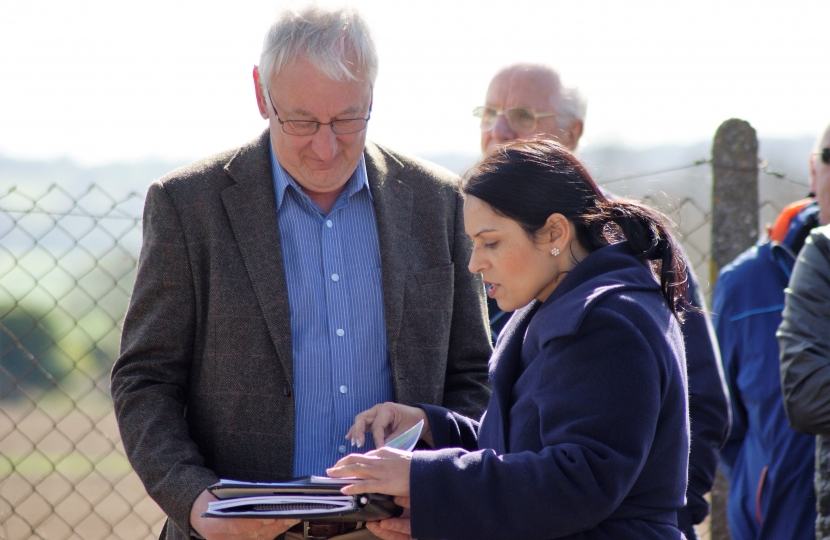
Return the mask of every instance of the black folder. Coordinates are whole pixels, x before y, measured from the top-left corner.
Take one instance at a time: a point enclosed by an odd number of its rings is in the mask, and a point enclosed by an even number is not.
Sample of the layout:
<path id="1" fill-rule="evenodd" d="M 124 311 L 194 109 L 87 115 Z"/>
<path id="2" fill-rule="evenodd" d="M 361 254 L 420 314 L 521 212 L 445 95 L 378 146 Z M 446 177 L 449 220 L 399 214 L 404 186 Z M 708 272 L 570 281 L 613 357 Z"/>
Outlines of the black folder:
<path id="1" fill-rule="evenodd" d="M 360 481 L 353 479 L 338 479 L 319 477 L 303 477 L 284 482 L 268 483 L 255 483 L 230 480 L 223 480 L 207 488 L 220 500 L 210 502 L 208 510 L 202 516 L 210 517 L 298 519 L 317 522 L 359 522 L 376 521 L 401 515 L 403 509 L 395 504 L 391 496 L 379 494 L 344 495 L 339 491 L 342 487 Z"/>

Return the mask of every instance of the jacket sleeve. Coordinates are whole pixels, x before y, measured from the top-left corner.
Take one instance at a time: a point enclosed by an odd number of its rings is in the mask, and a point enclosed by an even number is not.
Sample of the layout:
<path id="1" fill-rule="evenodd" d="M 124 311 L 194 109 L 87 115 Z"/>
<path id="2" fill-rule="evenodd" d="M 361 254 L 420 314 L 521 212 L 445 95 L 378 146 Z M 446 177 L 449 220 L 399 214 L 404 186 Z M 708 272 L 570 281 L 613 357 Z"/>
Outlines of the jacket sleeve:
<path id="1" fill-rule="evenodd" d="M 777 334 L 780 348 L 781 376 L 784 406 L 790 425 L 793 429 L 813 434 L 830 435 L 830 343 L 830 240 L 826 235 L 830 230 L 826 227 L 813 232 L 801 252 L 792 274 L 786 297 L 782 323 Z"/>
<path id="2" fill-rule="evenodd" d="M 443 401 L 442 406 L 477 419 L 487 406 L 490 394 L 488 383 L 488 362 L 492 349 L 489 333 L 483 285 L 479 274 L 470 274 L 468 267 L 471 250 L 471 243 L 465 232 L 463 221 L 463 200 L 460 193 L 456 193 L 456 208 L 453 238 L 453 261 L 455 269 L 452 318 Z"/>
<path id="3" fill-rule="evenodd" d="M 709 514 L 709 505 L 703 496 L 712 489 L 720 451 L 727 439 L 730 425 L 730 414 L 729 399 L 721 364 L 717 341 L 700 295 L 698 285 L 693 275 L 689 273 L 689 286 L 687 295 L 691 303 L 701 311 L 687 311 L 681 328 L 686 346 L 687 372 L 689 388 L 689 407 L 691 434 L 691 443 L 689 461 L 689 478 L 686 507 L 678 512 L 691 523 L 698 524 Z"/>
<path id="4" fill-rule="evenodd" d="M 661 399 L 661 374 L 650 344 L 631 322 L 616 313 L 594 307 L 581 325 L 586 334 L 601 339 L 577 338 L 551 341 L 532 362 L 540 362 L 539 381 L 532 393 L 540 417 L 528 420 L 528 429 L 539 429 L 543 446 L 540 452 L 527 451 L 498 455 L 492 448 L 469 452 L 458 448 L 413 453 L 410 472 L 412 535 L 417 538 L 454 538 L 459 540 L 491 538 L 554 538 L 591 528 L 611 514 L 629 492 L 646 462 L 656 431 Z M 680 421 L 685 425 L 685 413 Z"/>
<path id="5" fill-rule="evenodd" d="M 474 451 L 477 447 L 477 438 L 479 426 L 479 422 L 444 408 L 425 404 L 415 405 L 426 412 L 435 448 L 459 447 Z"/>
<path id="6" fill-rule="evenodd" d="M 731 476 L 731 470 L 746 434 L 747 422 L 747 413 L 737 383 L 738 374 L 741 366 L 742 356 L 741 339 L 734 331 L 730 323 L 729 298 L 730 294 L 729 277 L 721 274 L 715 287 L 712 306 L 713 314 L 713 322 L 719 346 L 724 375 L 729 393 L 731 412 L 731 428 L 726 442 L 720 451 L 720 462 L 727 476 Z"/>
<path id="7" fill-rule="evenodd" d="M 149 189 L 145 204 L 143 224 L 143 242 L 135 285 L 123 328 L 120 357 L 114 365 L 111 377 L 112 397 L 123 444 L 130 462 L 150 495 L 185 536 L 189 536 L 190 526 L 189 515 L 192 504 L 200 492 L 218 479 L 215 473 L 207 468 L 195 442 L 190 438 L 185 416 L 185 407 L 196 320 L 195 294 L 184 236 L 174 205 L 161 183 L 155 183 Z"/>

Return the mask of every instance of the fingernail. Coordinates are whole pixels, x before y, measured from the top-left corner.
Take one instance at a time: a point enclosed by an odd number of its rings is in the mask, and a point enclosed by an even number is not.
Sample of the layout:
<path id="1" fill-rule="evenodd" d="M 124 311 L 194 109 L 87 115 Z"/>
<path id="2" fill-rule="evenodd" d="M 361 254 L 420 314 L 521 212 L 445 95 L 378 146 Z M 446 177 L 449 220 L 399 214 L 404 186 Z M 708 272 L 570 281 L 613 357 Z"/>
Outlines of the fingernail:
<path id="1" fill-rule="evenodd" d="M 261 521 L 263 525 L 268 525 L 275 522 L 275 519 L 265 519 Z"/>
<path id="2" fill-rule="evenodd" d="M 351 440 L 351 445 L 352 447 L 356 446 L 356 443 L 354 439 Z"/>

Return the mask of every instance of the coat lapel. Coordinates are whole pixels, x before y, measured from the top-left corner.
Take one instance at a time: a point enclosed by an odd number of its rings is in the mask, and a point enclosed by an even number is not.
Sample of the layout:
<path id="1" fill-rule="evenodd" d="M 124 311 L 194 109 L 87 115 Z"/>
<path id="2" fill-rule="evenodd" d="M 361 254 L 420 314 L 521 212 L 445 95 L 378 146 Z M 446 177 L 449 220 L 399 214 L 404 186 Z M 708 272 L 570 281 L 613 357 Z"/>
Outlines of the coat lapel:
<path id="1" fill-rule="evenodd" d="M 262 311 L 266 324 L 289 383 L 293 387 L 292 352 L 289 299 L 281 249 L 269 148 L 270 140 L 268 129 L 256 141 L 240 149 L 224 168 L 237 183 L 223 190 L 221 196 L 236 241 Z"/>
<path id="2" fill-rule="evenodd" d="M 536 301 L 531 304 L 515 312 L 502 331 L 496 348 L 491 358 L 489 369 L 493 392 L 487 414 L 485 419 L 486 427 L 482 426 L 482 440 L 479 447 L 493 447 L 497 452 L 505 453 L 510 451 L 508 438 L 511 397 L 511 393 L 516 381 L 516 376 L 521 360 L 521 352 L 525 334 L 528 326 L 539 305 Z"/>
<path id="3" fill-rule="evenodd" d="M 410 187 L 397 178 L 403 164 L 381 151 L 377 146 L 367 142 L 365 156 L 368 180 L 374 203 L 380 247 L 386 328 L 389 356 L 395 382 L 397 385 L 397 344 L 402 322 L 404 296 L 407 277 L 409 272 L 408 263 L 409 259 L 408 246 L 411 241 L 411 225 L 413 206 L 413 193 Z"/>

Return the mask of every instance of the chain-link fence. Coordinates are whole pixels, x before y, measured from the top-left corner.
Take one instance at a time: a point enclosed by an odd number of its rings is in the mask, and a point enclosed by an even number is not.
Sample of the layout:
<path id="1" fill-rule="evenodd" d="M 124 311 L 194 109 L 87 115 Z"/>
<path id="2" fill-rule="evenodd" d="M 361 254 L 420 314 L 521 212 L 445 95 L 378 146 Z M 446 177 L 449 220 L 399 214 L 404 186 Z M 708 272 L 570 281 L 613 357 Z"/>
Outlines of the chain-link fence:
<path id="1" fill-rule="evenodd" d="M 56 185 L 34 196 L 17 187 L 0 196 L 0 538 L 11 540 L 31 538 L 96 540 L 106 538 L 134 539 L 158 537 L 165 516 L 147 494 L 129 464 L 121 444 L 109 394 L 109 372 L 118 352 L 121 325 L 134 279 L 141 239 L 140 218 L 143 198 L 134 193 L 118 201 L 96 185 L 77 197 Z"/>
<path id="2" fill-rule="evenodd" d="M 150 498 L 126 460 L 114 417 L 109 391 L 109 372 L 118 353 L 120 329 L 132 287 L 140 244 L 142 196 L 135 193 L 117 199 L 95 184 L 77 196 L 56 185 L 39 193 L 28 193 L 20 186 L 0 195 L 0 540 L 35 538 L 96 540 L 106 538 L 131 539 L 158 537 L 165 516 Z M 620 195 L 640 198 L 665 210 L 678 224 L 678 234 L 697 275 L 706 277 L 710 254 L 711 176 L 705 159 L 681 167 L 600 182 Z M 769 174 L 761 174 L 761 223 L 770 222 L 785 204 L 806 194 L 806 182 L 797 182 L 802 188 L 782 187 L 782 178 Z"/>

